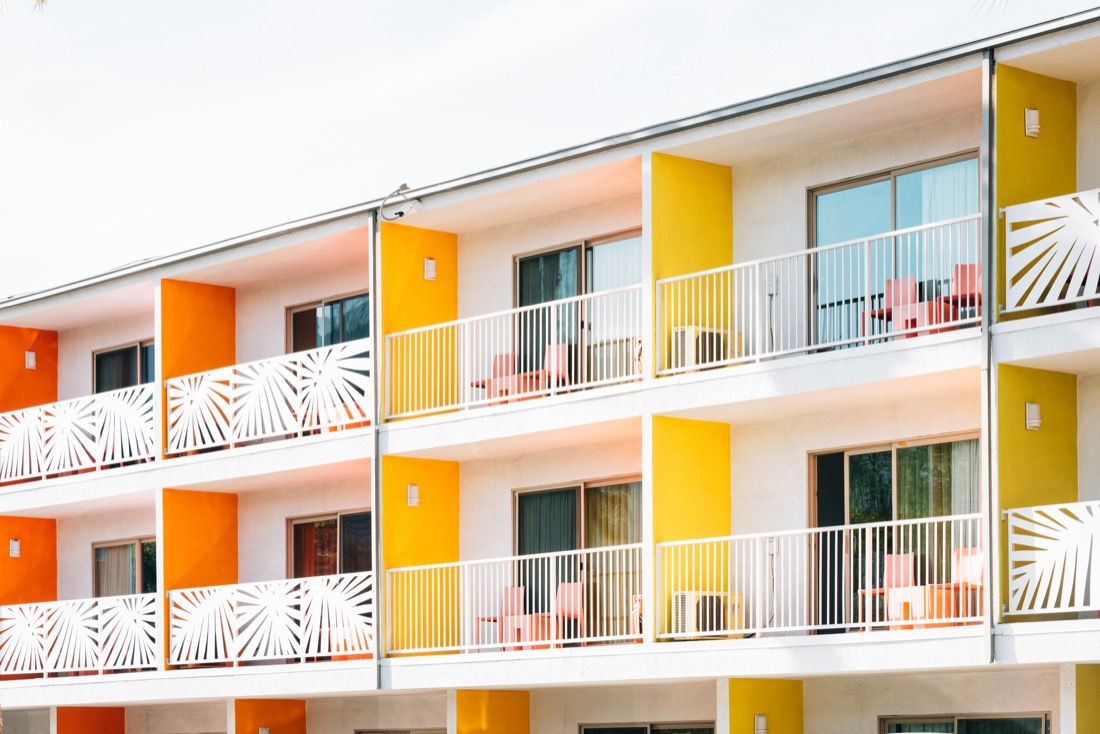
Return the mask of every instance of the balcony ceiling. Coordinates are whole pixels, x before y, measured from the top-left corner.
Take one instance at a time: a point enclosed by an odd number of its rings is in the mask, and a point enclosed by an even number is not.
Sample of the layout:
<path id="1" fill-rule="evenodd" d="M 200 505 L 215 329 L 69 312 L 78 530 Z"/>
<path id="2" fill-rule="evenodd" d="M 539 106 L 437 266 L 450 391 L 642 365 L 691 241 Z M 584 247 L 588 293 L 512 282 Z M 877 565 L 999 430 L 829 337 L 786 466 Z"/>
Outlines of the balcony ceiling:
<path id="1" fill-rule="evenodd" d="M 807 150 L 888 130 L 925 122 L 981 108 L 981 68 L 972 68 L 949 75 L 875 94 L 849 95 L 841 93 L 764 111 L 733 121 L 728 132 L 691 141 L 665 149 L 666 153 L 732 166 L 750 161 Z M 849 102 L 845 96 L 855 96 Z M 875 91 L 875 84 L 867 88 Z"/>
<path id="2" fill-rule="evenodd" d="M 1008 49 L 998 55 L 998 60 L 1008 65 L 1036 73 L 1077 83 L 1081 83 L 1100 77 L 1100 37 L 1084 38 L 1066 44 L 1065 39 L 1059 44 L 1054 37 L 1038 39 L 1030 44 L 1023 45 L 1018 49 Z M 1034 48 L 1039 45 L 1048 47 L 1038 49 Z"/>
<path id="3" fill-rule="evenodd" d="M 639 156 L 629 158 L 545 178 L 546 171 L 535 171 L 534 178 L 522 175 L 489 183 L 476 189 L 462 190 L 427 200 L 424 209 L 402 220 L 402 224 L 460 234 L 473 232 L 571 210 L 576 208 L 633 194 L 640 195 L 642 186 L 642 162 Z"/>
<path id="4" fill-rule="evenodd" d="M 89 293 L 73 292 L 42 303 L 19 308 L 0 316 L 0 324 L 12 326 L 60 331 L 123 319 L 128 319 L 140 314 L 146 314 L 152 323 L 155 305 L 155 282 L 152 279 L 107 291 L 98 289 Z"/>

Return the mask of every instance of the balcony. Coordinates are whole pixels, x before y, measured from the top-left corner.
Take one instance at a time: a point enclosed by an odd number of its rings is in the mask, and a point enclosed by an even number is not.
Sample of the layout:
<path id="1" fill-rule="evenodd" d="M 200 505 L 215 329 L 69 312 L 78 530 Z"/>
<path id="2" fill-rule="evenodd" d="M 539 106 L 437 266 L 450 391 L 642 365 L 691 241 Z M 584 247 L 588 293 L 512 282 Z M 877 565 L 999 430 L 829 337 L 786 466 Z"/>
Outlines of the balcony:
<path id="1" fill-rule="evenodd" d="M 387 388 L 386 417 L 393 419 L 511 402 L 642 379 L 642 289 L 639 285 L 554 301 L 387 335 Z"/>
<path id="2" fill-rule="evenodd" d="M 854 346 L 941 332 L 981 322 L 981 278 L 980 215 L 972 216 L 887 233 L 876 236 L 657 281 L 657 322 L 665 337 L 658 341 L 657 374 L 665 375 L 822 350 Z"/>
<path id="3" fill-rule="evenodd" d="M 132 462 L 155 459 L 156 421 L 153 384 L 138 386 L 6 413 L 0 415 L 0 484 L 60 476 L 81 472 L 102 470 Z"/>
<path id="4" fill-rule="evenodd" d="M 1005 313 L 1049 307 L 1092 305 L 1100 298 L 1100 269 L 1097 265 L 1097 244 L 1100 240 L 1100 226 L 1097 221 L 1100 211 L 1100 189 L 1097 189 L 1004 208 L 1006 235 L 1005 250 L 1006 290 Z"/>
<path id="5" fill-rule="evenodd" d="M 1100 529 L 1100 502 L 1092 501 L 1013 509 L 1005 511 L 1008 521 L 1008 595 L 1006 616 L 1057 614 L 1100 611 L 1100 597 L 1097 590 L 1100 583 L 1100 544 L 1096 543 Z"/>
<path id="6" fill-rule="evenodd" d="M 57 674 L 95 674 L 156 669 L 158 665 L 158 647 L 156 631 L 156 593 L 127 596 L 0 606 L 0 676 L 49 676 Z"/>
<path id="7" fill-rule="evenodd" d="M 862 524 L 657 544 L 657 640 L 672 640 L 886 629 L 907 629 L 981 623 L 983 612 L 985 554 L 981 534 L 980 513 L 926 519 Z"/>
<path id="8" fill-rule="evenodd" d="M 460 652 L 543 649 L 601 643 L 641 641 L 641 544 L 609 547 L 387 570 L 388 626 L 387 653 Z"/>
<path id="9" fill-rule="evenodd" d="M 264 661 L 300 663 L 328 660 L 360 659 L 372 656 L 374 644 L 374 610 L 373 573 L 368 572 L 169 591 L 168 595 L 169 609 L 169 664 L 175 666 L 228 665 Z"/>
<path id="10" fill-rule="evenodd" d="M 168 440 L 167 455 L 180 455 L 200 450 L 236 446 L 252 441 L 292 438 L 323 430 L 368 425 L 372 419 L 370 339 L 363 339 L 167 380 Z"/>

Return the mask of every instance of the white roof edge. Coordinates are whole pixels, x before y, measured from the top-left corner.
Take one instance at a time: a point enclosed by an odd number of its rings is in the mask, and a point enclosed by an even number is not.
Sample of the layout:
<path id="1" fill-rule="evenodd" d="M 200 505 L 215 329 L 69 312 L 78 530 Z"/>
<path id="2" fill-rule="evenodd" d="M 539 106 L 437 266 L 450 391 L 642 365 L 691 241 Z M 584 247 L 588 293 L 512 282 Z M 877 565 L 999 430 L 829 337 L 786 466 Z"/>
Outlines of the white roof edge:
<path id="1" fill-rule="evenodd" d="M 420 188 L 410 188 L 405 194 L 410 198 L 429 196 L 467 187 L 651 139 L 815 97 L 942 63 L 1092 22 L 1100 19 L 1100 7 L 1042 22 L 993 36 L 934 51 L 677 119 L 606 137 Z M 108 271 L 44 290 L 10 296 L 0 301 L 0 310 L 69 293 L 101 283 L 217 252 L 229 250 L 316 225 L 375 211 L 386 198 L 381 197 L 170 254 L 123 265 Z"/>

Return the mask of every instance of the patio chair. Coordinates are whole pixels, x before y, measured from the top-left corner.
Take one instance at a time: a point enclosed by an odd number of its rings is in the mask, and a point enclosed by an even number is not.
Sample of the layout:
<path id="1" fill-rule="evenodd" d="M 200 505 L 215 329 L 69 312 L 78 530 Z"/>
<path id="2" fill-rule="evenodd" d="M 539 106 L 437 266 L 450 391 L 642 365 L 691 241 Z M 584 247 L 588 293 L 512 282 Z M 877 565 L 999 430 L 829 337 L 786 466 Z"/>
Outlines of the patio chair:
<path id="1" fill-rule="evenodd" d="M 585 635 L 584 584 L 580 582 L 561 582 L 558 587 L 555 600 L 556 616 L 555 622 L 557 638 L 560 641 L 566 641 L 565 628 L 566 620 L 574 620 L 576 632 L 567 639 L 571 641 L 579 641 L 584 644 L 583 639 Z"/>
<path id="2" fill-rule="evenodd" d="M 981 266 L 977 264 L 957 264 L 953 267 L 950 285 L 950 294 L 937 299 L 938 303 L 948 305 L 960 312 L 964 308 L 976 308 L 975 316 L 979 315 L 981 306 L 982 280 Z"/>
<path id="3" fill-rule="evenodd" d="M 497 405 L 507 402 L 507 398 L 515 392 L 515 363 L 514 354 L 510 352 L 495 355 L 492 366 L 491 377 L 485 383 L 486 397 L 491 400 L 490 405 Z"/>
<path id="4" fill-rule="evenodd" d="M 864 336 L 873 332 L 874 320 L 883 322 L 882 332 L 886 331 L 886 324 L 893 322 L 894 311 L 917 303 L 917 280 L 915 275 L 904 278 L 896 279 L 886 279 L 884 285 L 884 291 L 881 308 L 873 309 L 864 312 L 862 327 Z M 896 323 L 892 325 L 895 331 L 905 326 Z"/>
<path id="5" fill-rule="evenodd" d="M 542 391 L 547 391 L 554 388 L 571 385 L 571 379 L 569 375 L 571 344 L 548 344 L 544 358 L 543 368 L 537 372 L 537 390 Z"/>
<path id="6" fill-rule="evenodd" d="M 526 587 L 522 586 L 504 587 L 499 614 L 480 615 L 475 618 L 474 641 L 475 647 L 481 644 L 480 633 L 482 623 L 488 623 L 496 624 L 498 629 L 496 639 L 502 650 L 507 650 L 506 644 L 520 641 L 524 627 Z"/>
<path id="7" fill-rule="evenodd" d="M 973 616 L 980 613 L 984 588 L 984 558 L 983 549 L 979 547 L 960 547 L 953 550 L 952 561 L 951 584 L 959 596 L 958 613 L 962 616 Z"/>
<path id="8" fill-rule="evenodd" d="M 887 594 L 887 590 L 914 586 L 914 560 L 915 556 L 912 552 L 902 554 L 885 554 L 883 564 L 882 587 L 860 589 L 860 614 L 862 619 L 866 605 L 865 599 L 868 594 L 874 597 L 887 597 L 885 606 L 884 621 L 893 621 L 906 619 L 899 603 L 890 604 L 896 596 Z"/>

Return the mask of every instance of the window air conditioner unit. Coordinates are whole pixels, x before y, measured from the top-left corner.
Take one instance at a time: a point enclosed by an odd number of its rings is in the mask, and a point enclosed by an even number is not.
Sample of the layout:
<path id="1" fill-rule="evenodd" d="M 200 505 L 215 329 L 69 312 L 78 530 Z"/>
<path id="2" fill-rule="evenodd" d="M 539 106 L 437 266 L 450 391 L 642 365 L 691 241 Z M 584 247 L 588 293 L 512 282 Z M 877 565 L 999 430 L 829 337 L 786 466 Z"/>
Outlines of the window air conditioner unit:
<path id="1" fill-rule="evenodd" d="M 733 332 L 725 330 L 691 325 L 674 327 L 672 338 L 672 368 L 692 368 L 720 362 L 740 355 L 740 349 L 735 346 L 736 342 Z"/>
<path id="2" fill-rule="evenodd" d="M 741 593 L 688 590 L 673 592 L 672 609 L 672 635 L 689 637 L 707 633 L 726 632 L 743 629 L 744 623 L 740 602 Z"/>

